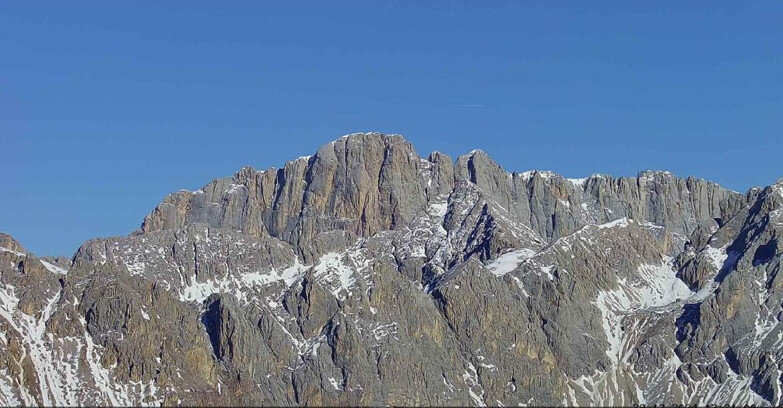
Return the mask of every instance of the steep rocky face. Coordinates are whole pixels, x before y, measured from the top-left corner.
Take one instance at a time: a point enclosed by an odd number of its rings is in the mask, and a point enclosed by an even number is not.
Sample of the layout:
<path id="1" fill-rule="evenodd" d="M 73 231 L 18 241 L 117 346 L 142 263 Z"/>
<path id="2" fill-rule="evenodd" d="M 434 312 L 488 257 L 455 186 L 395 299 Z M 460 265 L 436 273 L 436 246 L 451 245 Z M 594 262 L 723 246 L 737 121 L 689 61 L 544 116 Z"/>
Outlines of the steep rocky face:
<path id="1" fill-rule="evenodd" d="M 508 173 L 479 150 L 453 160 L 438 151 L 422 159 L 402 137 L 375 133 L 348 135 L 280 168 L 260 172 L 246 167 L 230 178 L 216 179 L 197 191 L 171 194 L 146 217 L 140 230 L 126 237 L 94 239 L 83 244 L 71 260 L 35 257 L 8 235 L 0 233 L 0 405 L 7 405 L 581 405 L 781 403 L 783 327 L 779 238 L 783 225 L 783 183 L 741 195 L 704 180 L 677 178 L 666 172 L 641 172 L 637 177 L 616 179 L 599 174 L 575 181 L 547 172 Z"/>
<path id="2" fill-rule="evenodd" d="M 245 167 L 232 178 L 216 180 L 194 193 L 182 191 L 168 197 L 146 218 L 141 230 L 145 232 L 176 228 L 195 223 L 205 223 L 211 226 L 237 229 L 254 236 L 270 235 L 294 245 L 307 262 L 320 251 L 310 248 L 323 246 L 330 239 L 323 235 L 336 230 L 345 231 L 355 236 L 369 236 L 381 231 L 397 228 L 407 223 L 426 206 L 428 189 L 439 190 L 437 167 L 417 155 L 410 144 L 399 136 L 383 136 L 375 134 L 360 134 L 343 138 L 321 147 L 314 156 L 301 158 L 286 164 L 283 168 L 259 172 Z M 433 175 L 437 184 L 432 184 Z"/>

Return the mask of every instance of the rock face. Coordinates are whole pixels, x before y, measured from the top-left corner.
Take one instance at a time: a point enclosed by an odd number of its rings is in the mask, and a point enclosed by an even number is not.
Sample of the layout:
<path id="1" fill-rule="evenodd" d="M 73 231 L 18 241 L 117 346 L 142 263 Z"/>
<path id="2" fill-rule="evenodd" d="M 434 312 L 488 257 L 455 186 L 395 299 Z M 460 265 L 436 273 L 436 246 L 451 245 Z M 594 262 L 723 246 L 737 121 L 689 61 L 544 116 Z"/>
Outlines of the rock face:
<path id="1" fill-rule="evenodd" d="M 666 172 L 643 172 L 633 179 L 597 175 L 576 181 L 548 172 L 507 173 L 481 150 L 453 159 L 437 151 L 422 159 L 401 136 L 370 133 L 346 136 L 280 168 L 261 171 L 244 168 L 230 178 L 214 180 L 196 192 L 182 190 L 165 198 L 144 220 L 141 229 L 126 237 L 89 240 L 70 259 L 36 258 L 10 236 L 0 233 L 0 405 L 416 405 L 447 406 L 694 404 L 781 405 L 783 373 L 783 278 L 778 278 L 783 242 L 783 182 L 742 195 L 700 179 L 679 179 Z"/>

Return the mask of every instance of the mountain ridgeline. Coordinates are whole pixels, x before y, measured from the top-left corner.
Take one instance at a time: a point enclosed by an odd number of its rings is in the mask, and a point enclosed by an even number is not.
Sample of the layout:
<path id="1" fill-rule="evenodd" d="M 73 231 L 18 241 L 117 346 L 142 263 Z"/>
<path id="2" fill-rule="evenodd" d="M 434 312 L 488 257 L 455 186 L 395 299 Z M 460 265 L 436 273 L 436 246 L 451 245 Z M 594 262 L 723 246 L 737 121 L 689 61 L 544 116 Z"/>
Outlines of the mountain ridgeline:
<path id="1" fill-rule="evenodd" d="M 232 177 L 217 179 L 196 191 L 181 190 L 166 197 L 130 236 L 94 239 L 82 244 L 72 259 L 36 257 L 8 235 L 0 235 L 0 405 L 350 405 L 511 406 L 673 404 L 783 404 L 783 277 L 779 278 L 783 225 L 783 182 L 739 194 L 703 179 L 680 179 L 667 172 L 645 171 L 630 179 L 598 175 L 570 180 L 550 172 L 508 173 L 481 150 L 453 159 L 437 151 L 422 159 L 402 136 L 364 133 L 345 136 L 320 148 L 316 153 L 264 171 L 244 167 Z"/>

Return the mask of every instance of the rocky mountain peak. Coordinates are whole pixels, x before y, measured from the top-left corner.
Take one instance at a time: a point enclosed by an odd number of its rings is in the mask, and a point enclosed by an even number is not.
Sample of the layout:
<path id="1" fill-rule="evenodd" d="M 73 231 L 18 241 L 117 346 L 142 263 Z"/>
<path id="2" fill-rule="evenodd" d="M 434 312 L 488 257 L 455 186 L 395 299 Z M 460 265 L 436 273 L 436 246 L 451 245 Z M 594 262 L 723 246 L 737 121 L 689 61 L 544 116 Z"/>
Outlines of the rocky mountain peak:
<path id="1" fill-rule="evenodd" d="M 349 134 L 320 147 L 313 156 L 306 156 L 287 163 L 282 168 L 263 171 L 243 168 L 233 178 L 216 180 L 194 193 L 180 192 L 167 197 L 145 220 L 142 226 L 144 232 L 178 228 L 195 223 L 204 223 L 212 227 L 237 229 L 259 237 L 269 235 L 293 244 L 300 255 L 310 259 L 334 248 L 334 231 L 342 231 L 346 242 L 387 230 L 394 230 L 411 222 L 415 216 L 433 202 L 447 198 L 462 180 L 475 184 L 488 199 L 547 241 L 571 233 L 587 223 L 601 223 L 624 217 L 640 218 L 672 228 L 683 235 L 702 219 L 727 217 L 744 203 L 743 197 L 704 180 L 678 179 L 668 172 L 644 171 L 635 179 L 619 179 L 598 175 L 574 182 L 551 172 L 508 173 L 484 151 L 475 150 L 452 161 L 448 156 L 437 152 L 424 159 L 417 155 L 411 143 L 400 136 L 374 132 Z M 695 202 L 682 199 L 689 193 L 712 198 Z M 684 205 L 681 211 L 675 211 L 676 205 Z"/>
<path id="2" fill-rule="evenodd" d="M 779 273 L 783 248 L 783 188 L 780 183 L 742 195 L 700 178 L 678 178 L 668 172 L 642 171 L 635 177 L 592 176 L 573 180 L 545 170 L 510 173 L 478 149 L 455 160 L 437 151 L 422 159 L 402 136 L 356 132 L 321 146 L 315 153 L 266 170 L 244 167 L 230 177 L 215 179 L 196 191 L 180 190 L 166 197 L 144 220 L 141 230 L 126 237 L 99 238 L 83 243 L 72 260 L 33 257 L 8 235 L 0 236 L 0 405 L 422 405 L 443 406 L 528 405 L 738 404 L 781 405 L 783 346 L 783 279 Z"/>

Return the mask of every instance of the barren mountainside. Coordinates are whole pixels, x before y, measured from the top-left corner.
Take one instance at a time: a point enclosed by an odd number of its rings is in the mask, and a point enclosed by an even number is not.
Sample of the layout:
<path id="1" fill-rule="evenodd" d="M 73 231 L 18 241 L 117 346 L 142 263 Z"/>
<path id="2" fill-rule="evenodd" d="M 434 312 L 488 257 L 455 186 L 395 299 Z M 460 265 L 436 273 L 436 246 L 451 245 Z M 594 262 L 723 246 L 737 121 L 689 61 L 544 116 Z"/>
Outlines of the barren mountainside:
<path id="1" fill-rule="evenodd" d="M 316 153 L 264 171 L 245 167 L 231 177 L 213 180 L 197 191 L 182 190 L 166 197 L 130 236 L 92 239 L 81 246 L 72 259 L 36 257 L 10 236 L 0 233 L 0 405 L 364 405 L 511 406 L 673 404 L 783 404 L 783 277 L 778 278 L 783 244 L 783 182 L 742 195 L 705 180 L 678 178 L 668 172 L 645 171 L 630 179 L 599 175 L 570 180 L 550 172 L 508 173 L 481 150 L 453 159 L 437 151 L 423 159 L 401 135 L 351 134 L 321 147 Z"/>

